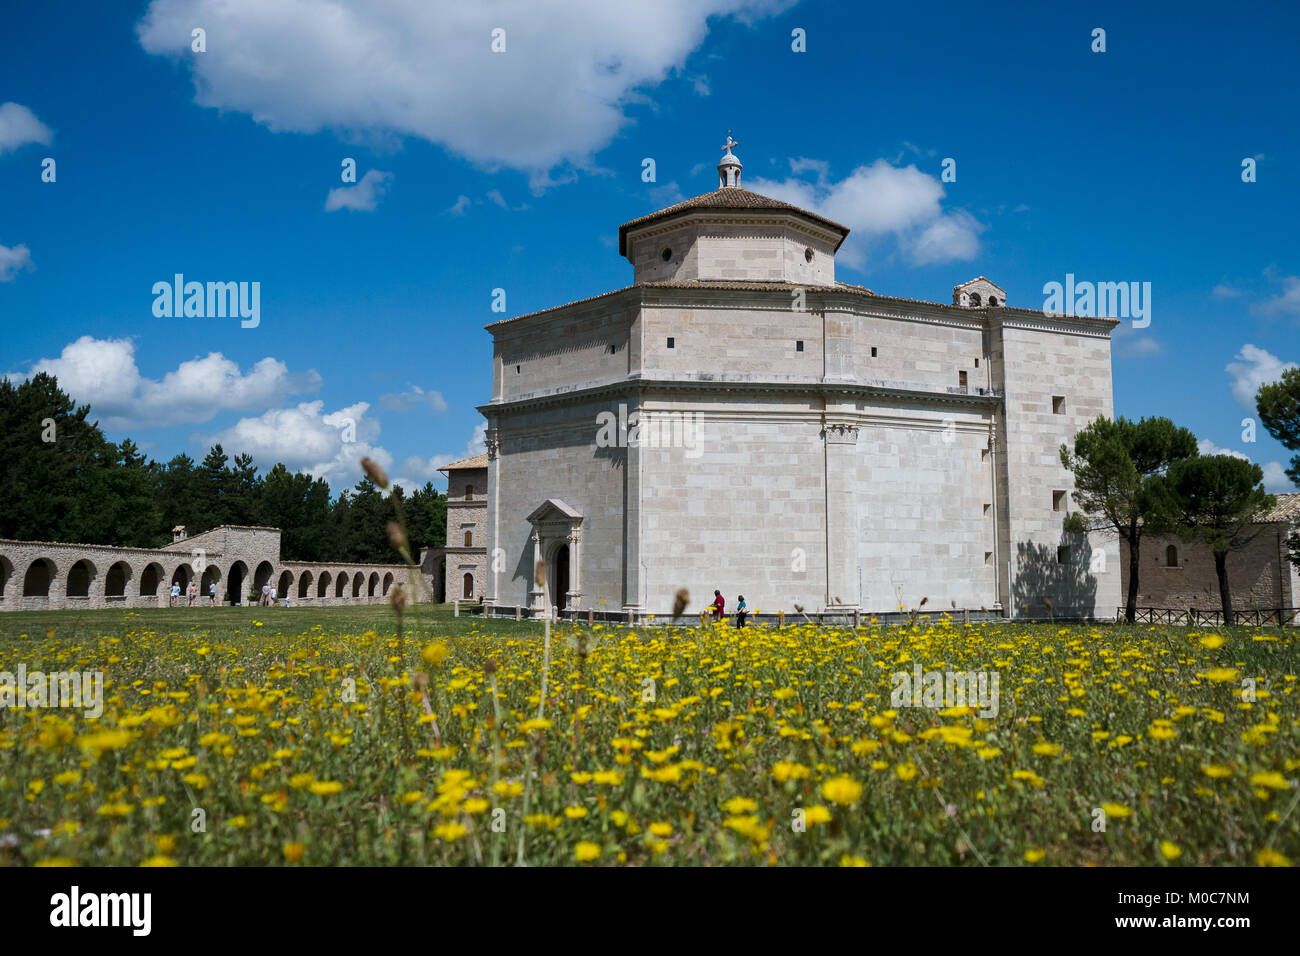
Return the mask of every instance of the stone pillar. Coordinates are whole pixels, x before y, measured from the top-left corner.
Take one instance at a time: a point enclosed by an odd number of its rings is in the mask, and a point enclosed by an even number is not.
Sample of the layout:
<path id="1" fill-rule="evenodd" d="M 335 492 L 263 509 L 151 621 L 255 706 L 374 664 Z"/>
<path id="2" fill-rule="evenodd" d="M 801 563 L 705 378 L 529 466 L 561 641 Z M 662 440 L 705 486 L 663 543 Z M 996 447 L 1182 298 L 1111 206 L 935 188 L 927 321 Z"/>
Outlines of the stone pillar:
<path id="1" fill-rule="evenodd" d="M 485 442 L 488 459 L 488 497 L 485 520 L 486 526 L 486 540 L 485 593 L 483 602 L 486 616 L 488 608 L 497 603 L 499 585 L 498 576 L 503 562 L 496 560 L 496 554 L 500 547 L 498 515 L 500 478 L 500 437 L 494 421 L 490 420 L 485 435 Z M 449 573 L 444 569 L 444 589 L 448 588 Z"/>
<path id="2" fill-rule="evenodd" d="M 569 587 L 564 597 L 566 608 L 576 611 L 582 600 L 580 549 L 581 533 L 576 529 L 572 529 L 567 536 L 567 542 L 569 550 Z"/>
<path id="3" fill-rule="evenodd" d="M 828 417 L 823 430 L 825 446 L 827 588 L 826 607 L 847 610 L 859 607 L 858 553 L 858 518 L 855 492 L 858 468 L 857 455 L 858 425 L 849 421 Z"/>
<path id="4" fill-rule="evenodd" d="M 529 607 L 533 617 L 543 618 L 549 614 L 546 597 L 545 586 L 537 584 L 536 575 L 536 566 L 538 562 L 543 561 L 542 545 L 540 531 L 534 528 L 531 534 L 531 538 L 533 549 L 532 559 L 529 564 Z"/>
<path id="5" fill-rule="evenodd" d="M 624 525 L 623 529 L 624 581 L 624 609 L 641 611 L 644 582 L 644 572 L 641 566 L 641 485 L 643 478 L 643 458 L 641 445 L 628 442 L 624 470 L 625 480 Z M 639 394 L 629 404 L 629 420 L 635 411 L 639 419 L 644 412 Z"/>

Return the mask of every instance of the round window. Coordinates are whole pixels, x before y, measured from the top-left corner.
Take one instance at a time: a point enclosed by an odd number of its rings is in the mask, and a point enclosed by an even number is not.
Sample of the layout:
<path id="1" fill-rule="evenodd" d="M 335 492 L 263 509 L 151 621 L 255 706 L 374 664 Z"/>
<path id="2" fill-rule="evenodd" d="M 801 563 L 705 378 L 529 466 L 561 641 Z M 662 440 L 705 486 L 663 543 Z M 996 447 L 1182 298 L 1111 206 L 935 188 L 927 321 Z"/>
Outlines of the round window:
<path id="1" fill-rule="evenodd" d="M 814 251 L 810 248 L 806 248 L 804 253 L 805 259 L 808 263 L 812 263 L 814 256 Z"/>
<path id="2" fill-rule="evenodd" d="M 670 261 L 672 256 L 672 251 L 670 247 L 665 247 L 662 252 L 661 255 L 663 261 L 666 262 Z"/>

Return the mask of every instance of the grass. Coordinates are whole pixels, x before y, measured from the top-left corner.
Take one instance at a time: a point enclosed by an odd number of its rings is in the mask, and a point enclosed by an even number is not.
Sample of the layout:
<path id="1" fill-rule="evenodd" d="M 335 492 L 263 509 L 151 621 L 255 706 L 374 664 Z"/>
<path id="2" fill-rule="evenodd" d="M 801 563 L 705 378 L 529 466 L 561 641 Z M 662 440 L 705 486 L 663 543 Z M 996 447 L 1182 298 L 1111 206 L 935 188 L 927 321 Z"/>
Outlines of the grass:
<path id="1" fill-rule="evenodd" d="M 1201 629 L 989 622 L 965 626 L 940 616 L 913 626 L 636 629 L 566 625 L 554 629 L 548 664 L 538 623 L 451 616 L 447 607 L 408 609 L 400 642 L 391 610 L 379 605 L 335 608 L 197 608 L 0 615 L 0 665 L 6 670 L 101 670 L 109 681 L 104 715 L 92 721 L 73 709 L 0 709 L 0 864 L 489 864 L 523 859 L 531 865 L 1284 865 L 1300 854 L 1300 692 L 1295 629 Z M 925 707 L 894 698 L 895 677 L 922 670 L 984 672 L 1001 679 L 996 716 L 951 700 Z"/>

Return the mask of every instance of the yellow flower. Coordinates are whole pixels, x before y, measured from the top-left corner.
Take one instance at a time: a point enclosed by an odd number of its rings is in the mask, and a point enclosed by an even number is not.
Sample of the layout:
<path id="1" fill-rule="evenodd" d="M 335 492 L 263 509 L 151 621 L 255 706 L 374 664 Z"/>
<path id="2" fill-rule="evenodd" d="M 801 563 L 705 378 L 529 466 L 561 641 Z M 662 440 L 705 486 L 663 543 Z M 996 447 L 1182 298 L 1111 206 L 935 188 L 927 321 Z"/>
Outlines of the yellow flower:
<path id="1" fill-rule="evenodd" d="M 35 862 L 33 866 L 42 867 L 74 867 L 78 865 L 74 860 L 64 857 L 50 857 Z"/>
<path id="2" fill-rule="evenodd" d="M 805 815 L 806 821 L 810 824 L 817 824 L 828 823 L 832 820 L 832 815 L 826 807 L 821 805 L 815 805 L 808 808 Z"/>
<path id="3" fill-rule="evenodd" d="M 671 824 L 664 822 L 652 822 L 647 828 L 650 833 L 656 836 L 665 837 L 672 834 L 673 828 Z"/>
<path id="4" fill-rule="evenodd" d="M 141 862 L 140 867 L 175 867 L 177 864 L 175 860 L 165 855 L 160 854 L 151 857 Z"/>
<path id="5" fill-rule="evenodd" d="M 175 837 L 170 835 L 163 834 L 155 837 L 154 842 L 155 846 L 159 853 L 164 854 L 169 854 L 175 849 L 177 842 Z"/>
<path id="6" fill-rule="evenodd" d="M 1288 789 L 1289 785 L 1288 781 L 1279 772 L 1258 772 L 1251 775 L 1249 781 L 1252 786 L 1257 786 L 1281 790 Z"/>
<path id="7" fill-rule="evenodd" d="M 918 769 L 915 764 L 910 762 L 895 766 L 895 770 L 899 779 L 904 782 L 912 780 L 917 775 Z"/>
<path id="8" fill-rule="evenodd" d="M 1030 863 L 1036 863 L 1042 860 L 1045 856 L 1045 850 L 1041 848 L 1031 848 L 1025 852 L 1024 859 Z"/>
<path id="9" fill-rule="evenodd" d="M 583 840 L 574 846 L 574 856 L 580 862 L 584 862 L 596 859 L 601 855 L 601 847 L 597 844 Z"/>
<path id="10" fill-rule="evenodd" d="M 723 807 L 730 815 L 738 815 L 757 811 L 757 803 L 750 798 L 734 797 L 723 803 Z"/>
<path id="11" fill-rule="evenodd" d="M 839 864 L 840 867 L 869 867 L 870 863 L 864 858 L 847 854 L 843 854 L 840 859 Z"/>
<path id="12" fill-rule="evenodd" d="M 282 848 L 283 855 L 285 860 L 290 863 L 298 863 L 303 857 L 305 850 L 304 844 L 296 842 L 290 842 L 284 844 Z"/>
<path id="13" fill-rule="evenodd" d="M 442 824 L 434 828 L 434 835 L 449 842 L 453 842 L 458 839 L 466 835 L 467 829 L 461 824 L 452 822 Z"/>
<path id="14" fill-rule="evenodd" d="M 333 795 L 343 791 L 343 784 L 333 781 L 314 781 L 309 785 L 309 789 L 313 794 L 322 795 Z"/>
<path id="15" fill-rule="evenodd" d="M 1219 648 L 1226 642 L 1224 637 L 1216 634 L 1204 636 L 1199 639 L 1199 643 L 1207 649 L 1213 650 Z"/>
<path id="16" fill-rule="evenodd" d="M 482 798 L 471 798 L 464 801 L 462 806 L 462 810 L 467 813 L 473 815 L 479 814 L 487 810 L 490 806 L 490 802 Z"/>
<path id="17" fill-rule="evenodd" d="M 1109 817 L 1120 819 L 1128 817 L 1132 815 L 1132 810 L 1124 805 L 1113 803 L 1102 803 L 1101 808 L 1105 813 Z"/>
<path id="18" fill-rule="evenodd" d="M 123 802 L 112 802 L 104 805 L 98 808 L 97 812 L 100 816 L 111 817 L 120 817 L 128 815 L 134 811 L 135 807 L 131 804 Z"/>
<path id="19" fill-rule="evenodd" d="M 1180 857 L 1184 851 L 1176 844 L 1166 840 L 1160 842 L 1160 851 L 1165 859 L 1171 861 Z"/>
<path id="20" fill-rule="evenodd" d="M 1044 741 L 1033 745 L 1032 750 L 1036 755 L 1045 756 L 1058 756 L 1062 749 L 1059 745 Z"/>
<path id="21" fill-rule="evenodd" d="M 106 751 L 120 749 L 128 745 L 135 736 L 131 732 L 122 730 L 107 730 L 77 738 L 77 744 L 80 748 L 91 752 L 97 757 Z"/>
<path id="22" fill-rule="evenodd" d="M 580 806 L 566 806 L 563 811 L 566 817 L 570 819 L 580 819 L 584 817 L 588 814 L 587 808 Z"/>
<path id="23" fill-rule="evenodd" d="M 421 656 L 426 665 L 433 667 L 439 665 L 449 656 L 450 652 L 445 643 L 439 642 L 427 645 L 422 651 Z"/>
<path id="24" fill-rule="evenodd" d="M 1266 867 L 1291 867 L 1291 860 L 1282 854 L 1269 848 L 1259 850 L 1256 854 L 1256 861 L 1258 865 Z"/>
<path id="25" fill-rule="evenodd" d="M 1234 668 L 1228 668 L 1219 667 L 1210 669 L 1203 674 L 1207 680 L 1217 683 L 1224 683 L 1232 681 L 1237 678 L 1239 671 Z"/>
<path id="26" fill-rule="evenodd" d="M 846 775 L 841 775 L 822 782 L 821 794 L 828 800 L 837 804 L 847 806 L 856 803 L 863 791 L 862 785 Z"/>

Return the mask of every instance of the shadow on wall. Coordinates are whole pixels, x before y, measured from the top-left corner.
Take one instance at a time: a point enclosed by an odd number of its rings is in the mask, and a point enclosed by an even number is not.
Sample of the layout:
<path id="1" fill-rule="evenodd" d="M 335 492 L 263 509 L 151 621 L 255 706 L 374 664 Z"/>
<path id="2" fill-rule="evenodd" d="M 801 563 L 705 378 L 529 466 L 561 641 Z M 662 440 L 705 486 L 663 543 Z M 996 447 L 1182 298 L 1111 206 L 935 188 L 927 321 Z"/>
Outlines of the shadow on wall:
<path id="1" fill-rule="evenodd" d="M 1063 534 L 1057 547 L 1029 542 L 1017 543 L 1017 559 L 1011 592 L 1014 615 L 1036 617 L 1094 617 L 1096 612 L 1097 580 L 1092 572 L 1093 550 L 1086 536 Z M 1052 608 L 1048 609 L 1047 600 L 1051 600 Z"/>

